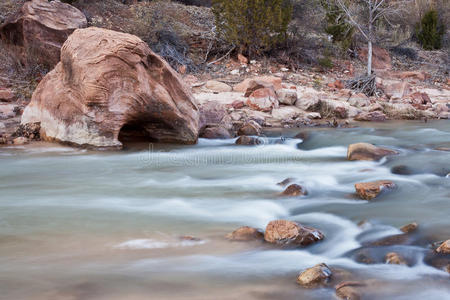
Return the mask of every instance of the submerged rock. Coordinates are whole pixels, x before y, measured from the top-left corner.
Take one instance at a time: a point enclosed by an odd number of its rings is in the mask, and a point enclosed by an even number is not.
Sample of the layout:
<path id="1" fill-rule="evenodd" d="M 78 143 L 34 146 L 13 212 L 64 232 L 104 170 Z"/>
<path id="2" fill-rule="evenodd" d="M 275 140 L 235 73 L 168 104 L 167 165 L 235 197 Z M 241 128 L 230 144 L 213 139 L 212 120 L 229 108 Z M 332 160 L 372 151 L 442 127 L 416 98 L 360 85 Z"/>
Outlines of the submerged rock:
<path id="1" fill-rule="evenodd" d="M 399 254 L 395 252 L 391 252 L 385 255 L 385 262 L 388 264 L 407 265 L 407 263 L 405 259 Z"/>
<path id="2" fill-rule="evenodd" d="M 362 199 L 367 200 L 371 200 L 375 198 L 385 189 L 391 189 L 395 188 L 396 184 L 391 181 L 385 180 L 379 180 L 381 181 L 370 182 L 360 183 L 356 183 L 355 185 L 355 189 L 357 193 Z"/>
<path id="3" fill-rule="evenodd" d="M 336 296 L 340 299 L 351 300 L 360 300 L 361 298 L 361 294 L 359 290 L 356 288 L 365 286 L 365 284 L 360 282 L 354 281 L 346 281 L 339 284 L 335 287 L 336 292 Z"/>
<path id="4" fill-rule="evenodd" d="M 299 274 L 297 278 L 297 282 L 302 286 L 306 288 L 312 288 L 324 285 L 330 280 L 332 276 L 332 272 L 328 266 L 324 262 L 311 268 L 306 269 L 306 270 Z"/>
<path id="5" fill-rule="evenodd" d="M 291 197 L 305 195 L 307 194 L 306 190 L 301 186 L 297 184 L 290 184 L 281 194 L 281 196 L 287 196 Z"/>
<path id="6" fill-rule="evenodd" d="M 259 145 L 264 143 L 263 140 L 259 139 L 258 137 L 248 136 L 242 135 L 244 136 L 240 136 L 236 141 L 235 144 L 240 145 Z"/>
<path id="7" fill-rule="evenodd" d="M 352 144 L 348 146 L 347 156 L 348 160 L 364 160 L 373 161 L 381 159 L 385 156 L 398 154 L 398 152 L 390 149 L 375 146 L 371 144 L 367 143 L 355 143 L 357 144 Z"/>
<path id="8" fill-rule="evenodd" d="M 282 187 L 286 186 L 291 183 L 294 179 L 292 178 L 287 178 L 282 181 L 278 183 L 277 184 L 277 185 L 282 186 L 284 186 Z"/>
<path id="9" fill-rule="evenodd" d="M 414 223 L 407 224 L 401 227 L 400 228 L 401 231 L 405 233 L 410 233 L 416 231 L 418 227 L 418 224 L 416 222 L 412 222 Z"/>
<path id="10" fill-rule="evenodd" d="M 226 238 L 233 241 L 245 241 L 260 240 L 264 240 L 264 233 L 260 230 L 259 229 L 246 226 L 244 226 L 237 229 L 231 233 L 226 235 Z"/>
<path id="11" fill-rule="evenodd" d="M 310 227 L 304 226 L 298 223 L 292 221 L 284 220 L 277 220 L 269 222 L 266 228 L 264 238 L 267 242 L 275 244 L 283 245 L 302 246 L 307 246 L 319 241 L 324 238 L 324 234 L 317 229 Z"/>
<path id="12" fill-rule="evenodd" d="M 37 0 L 32 0 L 25 3 L 19 12 L 5 22 L 0 28 L 0 38 L 8 45 L 13 48 L 15 53 L 19 55 L 26 65 L 28 59 L 38 60 L 39 63 L 52 67 L 57 64 L 60 58 L 60 51 L 63 44 L 71 33 L 78 28 L 82 28 L 87 26 L 87 20 L 84 14 L 76 8 L 68 4 L 59 1 Z"/>
<path id="13" fill-rule="evenodd" d="M 198 136 L 198 111 L 190 91 L 184 84 L 179 76 L 167 63 L 149 49 L 147 44 L 137 37 L 132 35 L 93 27 L 76 30 L 63 45 L 61 52 L 61 61 L 54 70 L 47 74 L 35 90 L 31 102 L 26 108 L 22 117 L 22 124 L 41 122 L 41 138 L 83 145 L 99 147 L 121 147 L 124 140 L 136 140 L 184 143 L 189 144 L 196 143 Z"/>

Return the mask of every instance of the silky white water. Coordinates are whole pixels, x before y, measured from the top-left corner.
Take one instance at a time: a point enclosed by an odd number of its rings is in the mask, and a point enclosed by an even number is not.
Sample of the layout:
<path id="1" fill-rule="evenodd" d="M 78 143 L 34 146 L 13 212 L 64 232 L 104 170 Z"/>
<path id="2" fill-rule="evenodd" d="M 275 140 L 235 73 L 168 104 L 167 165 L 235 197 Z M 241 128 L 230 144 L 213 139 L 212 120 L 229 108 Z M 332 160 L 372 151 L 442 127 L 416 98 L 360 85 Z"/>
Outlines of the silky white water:
<path id="1" fill-rule="evenodd" d="M 450 147 L 450 121 L 439 121 L 430 123 L 407 122 L 385 123 L 373 128 L 272 130 L 262 146 L 235 146 L 233 140 L 201 140 L 194 146 L 149 145 L 148 150 L 132 150 L 117 152 L 96 152 L 51 144 L 39 144 L 0 148 L 0 299 L 329 299 L 335 296 L 333 286 L 308 290 L 296 285 L 296 276 L 302 270 L 322 262 L 349 273 L 349 279 L 366 280 L 371 283 L 364 293 L 364 299 L 450 299 L 450 274 L 425 263 L 424 258 L 429 250 L 429 242 L 450 239 L 450 177 L 450 152 L 434 150 L 438 147 Z M 262 228 L 273 219 L 288 219 L 321 229 L 326 237 L 322 242 L 304 249 L 279 249 L 257 242 L 229 242 L 223 236 L 239 227 L 246 225 Z M 420 224 L 415 243 L 372 248 L 375 259 L 391 251 L 399 252 L 410 261 L 410 266 L 389 265 L 379 261 L 373 264 L 359 263 L 353 254 L 368 242 L 400 232 L 398 227 L 414 221 Z M 376 162 L 351 162 L 346 160 L 347 145 L 356 142 L 368 142 L 397 149 L 401 154 Z M 354 194 L 354 183 L 380 179 L 393 180 L 399 187 L 370 202 L 359 200 Z M 290 177 L 309 191 L 306 197 L 281 198 L 276 195 L 284 189 L 276 183 Z M 308 131 L 309 137 L 304 141 L 292 137 L 301 131 Z M 400 167 L 409 172 L 392 172 Z M 198 239 L 179 239 L 188 235 Z"/>

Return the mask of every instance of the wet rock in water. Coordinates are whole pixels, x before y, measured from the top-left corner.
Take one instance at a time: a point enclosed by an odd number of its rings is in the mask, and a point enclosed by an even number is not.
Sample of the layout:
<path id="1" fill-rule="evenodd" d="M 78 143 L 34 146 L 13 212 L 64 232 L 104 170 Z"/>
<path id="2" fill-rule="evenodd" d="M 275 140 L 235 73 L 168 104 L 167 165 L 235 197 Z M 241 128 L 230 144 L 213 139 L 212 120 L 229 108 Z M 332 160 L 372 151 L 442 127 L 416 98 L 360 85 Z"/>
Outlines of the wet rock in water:
<path id="1" fill-rule="evenodd" d="M 381 181 L 370 182 L 360 183 L 356 183 L 355 185 L 355 189 L 360 198 L 364 199 L 365 200 L 371 200 L 377 197 L 383 190 L 388 189 L 392 189 L 396 187 L 396 186 L 392 181 L 384 180 L 379 180 Z"/>
<path id="2" fill-rule="evenodd" d="M 282 181 L 278 183 L 277 184 L 277 185 L 282 186 L 283 186 L 283 187 L 288 185 L 289 184 L 293 181 L 295 180 L 292 178 L 287 178 Z"/>
<path id="3" fill-rule="evenodd" d="M 402 256 L 395 252 L 389 252 L 391 253 L 387 253 L 385 257 L 385 262 L 388 264 L 407 265 L 407 263 L 405 259 Z"/>
<path id="4" fill-rule="evenodd" d="M 29 140 L 25 137 L 18 137 L 14 139 L 13 140 L 13 144 L 16 145 L 23 145 L 29 143 Z"/>
<path id="5" fill-rule="evenodd" d="M 445 254 L 450 254 L 450 239 L 445 241 L 436 249 L 437 254 L 438 253 Z"/>
<path id="6" fill-rule="evenodd" d="M 391 168 L 391 172 L 394 174 L 403 175 L 410 175 L 414 174 L 414 172 L 410 167 L 403 165 L 399 165 Z"/>
<path id="7" fill-rule="evenodd" d="M 339 284 L 335 287 L 336 292 L 336 296 L 340 299 L 351 300 L 360 300 L 361 298 L 361 294 L 359 290 L 358 291 L 358 287 L 362 287 L 366 285 L 365 284 L 361 282 L 353 281 L 346 281 Z"/>
<path id="8" fill-rule="evenodd" d="M 298 275 L 297 280 L 298 284 L 306 288 L 314 288 L 323 285 L 327 284 L 330 279 L 331 279 L 332 273 L 331 269 L 324 263 L 322 263 L 307 269 Z"/>
<path id="9" fill-rule="evenodd" d="M 305 189 L 301 186 L 297 184 L 291 184 L 279 195 L 284 196 L 294 197 L 297 196 L 306 195 L 307 193 Z"/>
<path id="10" fill-rule="evenodd" d="M 60 51 L 63 44 L 71 33 L 78 28 L 82 28 L 87 26 L 87 20 L 84 14 L 76 8 L 68 4 L 59 1 L 33 0 L 25 3 L 19 12 L 5 22 L 0 28 L 0 37 L 20 58 L 24 62 L 32 60 L 38 63 L 52 67 L 57 64 L 60 58 Z"/>
<path id="11" fill-rule="evenodd" d="M 198 140 L 199 116 L 191 91 L 184 84 L 179 74 L 170 67 L 168 63 L 152 52 L 147 44 L 134 35 L 93 27 L 77 30 L 66 40 L 61 51 L 61 62 L 40 82 L 22 116 L 22 124 L 41 122 L 41 138 L 80 145 L 121 148 L 124 141 L 151 141 L 192 144 Z"/>
<path id="12" fill-rule="evenodd" d="M 277 97 L 274 90 L 269 88 L 263 88 L 255 91 L 250 95 L 245 104 L 250 108 L 259 111 L 268 112 L 275 108 L 278 108 L 279 104 Z"/>
<path id="13" fill-rule="evenodd" d="M 185 236 L 181 236 L 178 238 L 182 241 L 187 241 L 198 242 L 202 241 L 202 239 L 192 236 L 188 235 L 183 235 Z"/>
<path id="14" fill-rule="evenodd" d="M 302 132 L 301 132 L 294 136 L 294 138 L 299 139 L 301 139 L 303 141 L 307 140 L 310 136 L 309 132 L 305 131 L 304 131 Z"/>
<path id="15" fill-rule="evenodd" d="M 449 273 L 450 273 L 450 254 L 444 254 L 435 252 L 437 251 L 430 250 L 425 256 L 424 261 L 425 263 L 434 267 L 438 269 L 443 270 Z"/>
<path id="16" fill-rule="evenodd" d="M 264 233 L 260 230 L 259 229 L 246 226 L 244 226 L 237 229 L 231 233 L 226 235 L 226 238 L 233 241 L 245 241 L 260 240 L 264 240 Z"/>
<path id="17" fill-rule="evenodd" d="M 277 220 L 269 222 L 266 228 L 264 238 L 267 242 L 275 244 L 283 245 L 302 246 L 307 246 L 319 241 L 324 238 L 324 234 L 317 229 L 310 227 L 304 226 L 298 223 L 292 221 L 284 220 Z"/>
<path id="18" fill-rule="evenodd" d="M 397 245 L 408 244 L 410 240 L 410 236 L 407 234 L 396 234 L 398 235 L 393 235 L 389 236 L 373 241 L 366 243 L 365 244 L 365 245 L 373 247 L 388 246 Z"/>
<path id="19" fill-rule="evenodd" d="M 245 135 L 248 136 L 258 136 L 261 134 L 262 128 L 258 123 L 252 120 L 249 121 L 242 125 L 243 126 L 239 128 L 238 133 L 239 136 Z"/>
<path id="20" fill-rule="evenodd" d="M 348 160 L 362 160 L 375 161 L 380 159 L 385 156 L 398 154 L 398 152 L 390 149 L 375 146 L 371 144 L 367 143 L 355 143 L 357 144 L 352 144 L 348 146 L 347 156 Z"/>
<path id="21" fill-rule="evenodd" d="M 205 87 L 210 90 L 214 92 L 230 92 L 232 91 L 232 87 L 225 83 L 215 80 L 209 80 L 208 82 L 207 80 Z"/>
<path id="22" fill-rule="evenodd" d="M 235 144 L 240 145 L 259 145 L 264 143 L 263 140 L 259 139 L 258 137 L 248 136 L 242 135 L 244 136 L 240 136 L 236 141 Z"/>
<path id="23" fill-rule="evenodd" d="M 228 139 L 232 138 L 232 137 L 229 131 L 226 129 L 220 126 L 214 127 L 208 127 L 204 129 L 200 135 L 200 137 L 208 139 Z"/>
<path id="24" fill-rule="evenodd" d="M 418 226 L 419 225 L 415 222 L 409 224 L 407 224 L 401 227 L 400 230 L 405 233 L 411 233 L 417 230 Z"/>

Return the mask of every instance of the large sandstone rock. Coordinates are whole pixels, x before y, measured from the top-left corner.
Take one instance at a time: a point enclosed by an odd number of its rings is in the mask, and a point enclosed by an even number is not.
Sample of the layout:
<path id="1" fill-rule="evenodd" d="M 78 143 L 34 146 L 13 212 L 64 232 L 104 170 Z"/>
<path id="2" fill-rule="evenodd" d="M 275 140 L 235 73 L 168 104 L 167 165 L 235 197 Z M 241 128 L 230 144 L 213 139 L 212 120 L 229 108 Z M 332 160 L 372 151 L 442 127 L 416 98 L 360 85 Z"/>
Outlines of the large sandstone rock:
<path id="1" fill-rule="evenodd" d="M 347 159 L 352 161 L 355 160 L 366 160 L 371 161 L 378 160 L 385 156 L 398 154 L 398 152 L 390 149 L 375 146 L 371 144 L 367 143 L 357 143 L 349 145 L 347 153 Z"/>
<path id="2" fill-rule="evenodd" d="M 297 278 L 297 282 L 302 286 L 306 288 L 312 288 L 324 285 L 331 279 L 332 272 L 329 268 L 325 263 L 321 263 L 311 268 L 309 268 L 302 272 Z"/>
<path id="3" fill-rule="evenodd" d="M 310 227 L 304 226 L 295 222 L 290 221 L 286 220 L 277 220 L 269 222 L 266 228 L 264 238 L 267 242 L 275 244 L 283 245 L 302 246 L 307 246 L 319 241 L 324 238 L 324 234 L 317 229 Z"/>
<path id="4" fill-rule="evenodd" d="M 31 102 L 26 108 L 22 117 L 22 124 L 41 122 L 42 138 L 82 145 L 89 145 L 99 147 L 122 147 L 122 141 L 139 139 L 165 142 L 196 143 L 198 136 L 198 111 L 190 91 L 183 83 L 178 74 L 163 60 L 151 51 L 147 44 L 134 35 L 92 27 L 87 29 L 76 30 L 63 45 L 61 52 L 61 62 L 40 82 L 33 95 Z"/>
<path id="5" fill-rule="evenodd" d="M 393 182 L 386 180 L 381 180 L 372 182 L 356 183 L 355 185 L 355 189 L 358 195 L 363 199 L 367 200 L 371 200 L 375 198 L 385 189 L 391 189 L 395 187 L 396 186 Z"/>
<path id="6" fill-rule="evenodd" d="M 83 13 L 76 8 L 68 4 L 59 1 L 37 0 L 32 0 L 24 4 L 21 11 L 6 21 L 0 28 L 0 38 L 7 44 L 11 45 L 16 53 L 20 54 L 25 63 L 32 55 L 32 59 L 52 67 L 57 64 L 60 58 L 60 50 L 63 44 L 71 33 L 78 28 L 82 28 L 87 26 L 87 20 Z"/>

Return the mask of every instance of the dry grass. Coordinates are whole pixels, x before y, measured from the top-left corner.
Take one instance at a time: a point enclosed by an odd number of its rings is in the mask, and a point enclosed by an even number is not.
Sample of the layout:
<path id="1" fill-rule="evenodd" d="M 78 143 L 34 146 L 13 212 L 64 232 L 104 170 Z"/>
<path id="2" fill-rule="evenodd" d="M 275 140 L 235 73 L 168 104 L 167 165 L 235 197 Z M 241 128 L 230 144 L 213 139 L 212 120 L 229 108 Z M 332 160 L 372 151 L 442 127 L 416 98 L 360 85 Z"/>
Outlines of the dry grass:
<path id="1" fill-rule="evenodd" d="M 27 57 L 30 57 L 25 62 L 18 55 L 2 42 L 0 40 L 0 86 L 12 87 L 15 91 L 17 96 L 22 100 L 26 100 L 31 98 L 33 92 L 41 78 L 49 71 L 48 67 L 40 65 L 34 58 L 38 57 L 38 53 L 33 53 L 33 49 L 28 49 Z"/>
<path id="2" fill-rule="evenodd" d="M 1 0 L 0 3 L 0 25 L 10 16 L 12 15 L 20 9 L 25 1 L 26 0 Z"/>

